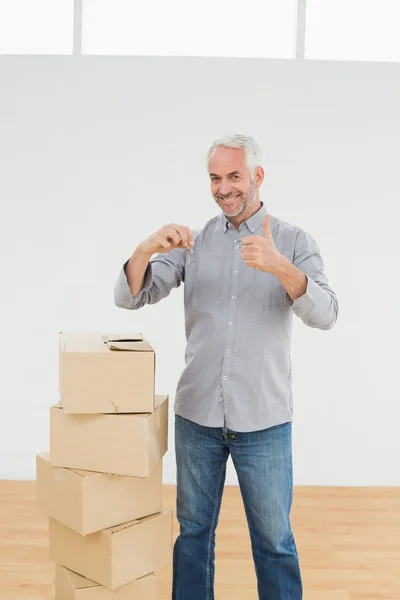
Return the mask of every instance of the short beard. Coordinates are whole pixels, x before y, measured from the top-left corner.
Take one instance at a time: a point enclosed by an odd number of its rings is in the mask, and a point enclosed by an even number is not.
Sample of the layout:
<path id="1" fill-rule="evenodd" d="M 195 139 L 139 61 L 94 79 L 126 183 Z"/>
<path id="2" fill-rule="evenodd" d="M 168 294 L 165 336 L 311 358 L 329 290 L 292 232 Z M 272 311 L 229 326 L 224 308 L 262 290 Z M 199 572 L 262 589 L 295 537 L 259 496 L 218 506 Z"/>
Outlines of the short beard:
<path id="1" fill-rule="evenodd" d="M 257 193 L 257 188 L 252 180 L 251 184 L 250 189 L 247 196 L 244 201 L 235 212 L 228 213 L 224 212 L 225 216 L 229 218 L 234 218 L 243 214 L 245 214 L 252 205 L 256 199 Z"/>

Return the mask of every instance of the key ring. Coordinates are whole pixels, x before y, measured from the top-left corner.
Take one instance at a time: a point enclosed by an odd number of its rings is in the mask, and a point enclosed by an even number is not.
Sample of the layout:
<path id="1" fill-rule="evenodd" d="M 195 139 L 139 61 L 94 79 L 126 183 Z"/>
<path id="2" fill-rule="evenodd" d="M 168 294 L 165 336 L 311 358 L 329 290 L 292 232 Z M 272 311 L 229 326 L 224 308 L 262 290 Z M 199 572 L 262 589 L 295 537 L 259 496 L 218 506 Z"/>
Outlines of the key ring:
<path id="1" fill-rule="evenodd" d="M 193 247 L 189 245 L 187 247 L 187 260 L 188 264 L 190 264 L 192 255 L 193 255 Z"/>

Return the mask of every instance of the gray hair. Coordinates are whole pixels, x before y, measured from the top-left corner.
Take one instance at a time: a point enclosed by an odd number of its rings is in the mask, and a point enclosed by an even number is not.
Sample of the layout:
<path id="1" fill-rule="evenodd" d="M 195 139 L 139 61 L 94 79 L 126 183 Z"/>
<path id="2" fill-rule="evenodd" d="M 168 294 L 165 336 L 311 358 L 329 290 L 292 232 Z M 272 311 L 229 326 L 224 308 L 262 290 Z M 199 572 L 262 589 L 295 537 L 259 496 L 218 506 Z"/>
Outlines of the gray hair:
<path id="1" fill-rule="evenodd" d="M 247 168 L 249 169 L 251 180 L 253 180 L 256 168 L 262 165 L 262 151 L 254 139 L 249 136 L 237 133 L 229 133 L 220 138 L 216 139 L 209 148 L 206 158 L 207 168 L 208 168 L 210 158 L 215 149 L 219 147 L 232 148 L 243 148 L 245 152 L 246 162 Z"/>

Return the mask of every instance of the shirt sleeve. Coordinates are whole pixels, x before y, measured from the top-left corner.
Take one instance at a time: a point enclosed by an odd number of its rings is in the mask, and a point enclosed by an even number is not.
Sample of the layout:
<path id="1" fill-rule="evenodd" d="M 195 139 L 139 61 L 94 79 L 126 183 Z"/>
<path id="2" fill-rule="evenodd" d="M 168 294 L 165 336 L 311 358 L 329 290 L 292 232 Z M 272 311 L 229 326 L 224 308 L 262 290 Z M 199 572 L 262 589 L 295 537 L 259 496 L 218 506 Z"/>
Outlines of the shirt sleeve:
<path id="1" fill-rule="evenodd" d="M 154 304 L 158 302 L 169 295 L 173 288 L 177 288 L 184 282 L 187 253 L 186 249 L 176 248 L 169 252 L 156 254 L 150 261 L 145 272 L 143 285 L 141 290 L 133 297 L 128 284 L 125 268 L 129 259 L 122 265 L 114 290 L 114 301 L 116 306 L 130 310 L 135 310 L 140 308 L 147 304 Z M 199 229 L 190 229 L 195 240 L 201 230 Z"/>
<path id="2" fill-rule="evenodd" d="M 147 304 L 154 304 L 158 302 L 169 295 L 173 288 L 178 288 L 184 279 L 184 274 L 186 258 L 186 250 L 182 249 L 175 249 L 167 253 L 156 254 L 150 261 L 145 272 L 143 285 L 140 291 L 134 297 L 131 293 L 128 283 L 125 268 L 129 259 L 122 265 L 114 290 L 114 301 L 117 307 L 131 310 L 135 310 L 140 308 Z"/>
<path id="3" fill-rule="evenodd" d="M 338 300 L 336 295 L 329 283 L 326 275 L 324 271 L 324 264 L 318 244 L 310 234 L 300 229 L 296 237 L 293 264 L 306 274 L 307 280 L 307 287 L 305 293 L 294 301 L 288 295 L 288 300 L 295 314 L 308 326 L 325 330 L 331 329 L 337 321 L 339 311 Z"/>

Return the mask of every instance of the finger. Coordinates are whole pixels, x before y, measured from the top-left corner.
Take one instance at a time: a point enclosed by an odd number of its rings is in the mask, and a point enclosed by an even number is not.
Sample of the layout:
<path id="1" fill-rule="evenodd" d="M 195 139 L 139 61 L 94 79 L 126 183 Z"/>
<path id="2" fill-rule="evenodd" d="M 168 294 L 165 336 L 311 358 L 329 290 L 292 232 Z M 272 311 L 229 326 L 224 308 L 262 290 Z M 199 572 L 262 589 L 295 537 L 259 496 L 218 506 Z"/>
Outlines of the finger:
<path id="1" fill-rule="evenodd" d="M 178 224 L 173 223 L 165 226 L 163 226 L 169 229 L 173 228 L 174 229 L 180 233 L 182 240 L 182 245 L 186 248 L 188 244 L 194 247 L 195 241 L 191 231 L 189 227 L 185 226 L 178 225 Z"/>
<path id="2" fill-rule="evenodd" d="M 187 239 L 187 244 L 193 246 L 194 244 L 194 238 L 191 231 L 189 227 L 185 226 L 179 226 L 176 226 L 182 237 L 182 240 L 184 243 Z"/>
<path id="3" fill-rule="evenodd" d="M 184 226 L 180 226 L 180 228 L 186 237 L 185 239 L 187 240 L 185 247 L 192 246 L 193 248 L 195 241 L 191 231 L 189 227 Z"/>
<path id="4" fill-rule="evenodd" d="M 243 237 L 242 243 L 243 245 L 248 246 L 259 244 L 262 240 L 263 239 L 259 237 L 261 236 L 248 236 L 244 238 Z"/>
<path id="5" fill-rule="evenodd" d="M 192 246 L 194 246 L 195 242 L 194 238 L 190 229 L 191 228 L 186 227 L 185 229 L 187 230 L 189 240 L 189 244 Z"/>
<path id="6" fill-rule="evenodd" d="M 157 235 L 161 237 L 166 241 L 170 241 L 172 247 L 176 247 L 180 244 L 181 239 L 178 233 L 173 229 L 165 229 L 163 228 Z"/>
<path id="7" fill-rule="evenodd" d="M 253 249 L 249 247 L 244 248 L 246 249 L 242 249 L 242 256 L 243 260 L 248 261 L 253 261 L 257 260 L 260 255 L 260 253 L 256 250 L 258 249 Z"/>
<path id="8" fill-rule="evenodd" d="M 173 246 L 172 245 L 163 235 L 154 235 L 152 239 L 153 241 L 164 249 L 169 249 Z"/>
<path id="9" fill-rule="evenodd" d="M 172 228 L 178 233 L 181 239 L 181 242 L 180 247 L 187 247 L 189 243 L 189 237 L 186 226 L 176 225 L 178 224 L 172 224 L 171 227 Z"/>
<path id="10" fill-rule="evenodd" d="M 246 255 L 243 259 L 244 263 L 249 266 L 254 266 L 258 265 L 259 261 L 259 259 L 257 255 L 252 254 L 250 255 Z"/>
<path id="11" fill-rule="evenodd" d="M 253 267 L 256 268 L 256 262 L 253 260 L 248 260 L 244 261 L 245 265 L 249 267 Z"/>
<path id="12" fill-rule="evenodd" d="M 182 247 L 187 248 L 189 244 L 189 236 L 186 227 L 182 226 L 178 226 L 180 227 L 176 230 L 178 231 L 182 241 Z"/>
<path id="13" fill-rule="evenodd" d="M 254 236 L 248 236 L 242 239 L 242 244 L 246 246 L 246 245 L 250 245 L 254 243 Z"/>
<path id="14" fill-rule="evenodd" d="M 268 215 L 264 218 L 263 223 L 263 227 L 264 237 L 267 238 L 271 238 L 272 236 L 271 231 L 270 220 L 270 216 Z"/>
<path id="15" fill-rule="evenodd" d="M 258 252 L 258 248 L 256 247 L 251 246 L 247 246 L 241 250 L 242 257 L 254 257 Z"/>
<path id="16" fill-rule="evenodd" d="M 181 236 L 178 231 L 174 229 L 170 229 L 165 232 L 166 238 L 172 241 L 174 247 L 179 247 L 181 244 L 182 240 Z"/>

